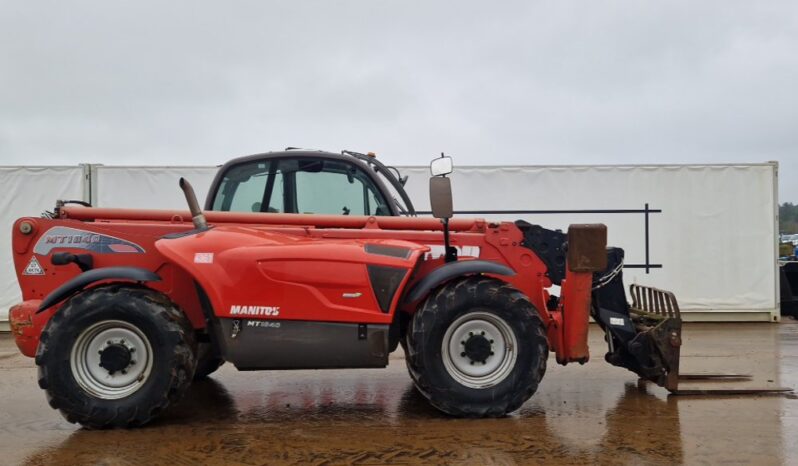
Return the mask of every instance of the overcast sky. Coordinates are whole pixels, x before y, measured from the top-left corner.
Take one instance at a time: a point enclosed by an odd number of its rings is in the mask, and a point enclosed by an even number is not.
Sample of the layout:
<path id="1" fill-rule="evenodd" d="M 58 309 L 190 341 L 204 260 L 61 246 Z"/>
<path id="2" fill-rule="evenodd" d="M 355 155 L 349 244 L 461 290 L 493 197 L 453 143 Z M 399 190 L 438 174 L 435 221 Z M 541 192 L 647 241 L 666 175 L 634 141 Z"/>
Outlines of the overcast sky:
<path id="1" fill-rule="evenodd" d="M 110 164 L 217 164 L 235 156 L 297 146 L 320 149 L 373 151 L 396 165 L 424 164 L 441 150 L 453 156 L 459 165 L 756 162 L 779 160 L 781 201 L 798 202 L 798 5 L 797 1 L 567 2 L 253 1 L 249 2 L 169 1 L 0 1 L 0 165 L 101 163 Z"/>

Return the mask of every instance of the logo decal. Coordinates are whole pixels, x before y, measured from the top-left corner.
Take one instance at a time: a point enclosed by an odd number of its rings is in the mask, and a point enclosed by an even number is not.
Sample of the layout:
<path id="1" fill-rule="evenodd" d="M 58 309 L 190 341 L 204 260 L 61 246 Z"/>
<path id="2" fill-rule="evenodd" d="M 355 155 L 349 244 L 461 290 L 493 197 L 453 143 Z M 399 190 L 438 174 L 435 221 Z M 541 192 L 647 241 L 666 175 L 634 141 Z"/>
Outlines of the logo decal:
<path id="1" fill-rule="evenodd" d="M 231 315 L 260 316 L 278 316 L 280 308 L 279 307 L 257 306 L 252 306 L 232 305 L 230 311 Z"/>
<path id="2" fill-rule="evenodd" d="M 214 261 L 214 254 L 212 253 L 195 253 L 194 258 L 194 262 L 198 264 L 212 264 Z"/>
<path id="3" fill-rule="evenodd" d="M 247 327 L 266 328 L 281 328 L 281 323 L 279 322 L 259 320 L 247 320 Z"/>
<path id="4" fill-rule="evenodd" d="M 625 324 L 625 322 L 623 318 L 610 317 L 610 324 L 614 326 L 624 326 Z"/>
<path id="5" fill-rule="evenodd" d="M 97 253 L 105 253 L 109 254 L 120 253 L 142 253 L 146 251 L 137 244 L 115 237 L 84 230 L 65 227 L 53 227 L 43 234 L 34 247 L 34 253 L 42 255 L 48 255 L 53 249 L 60 248 L 82 249 Z"/>
<path id="6" fill-rule="evenodd" d="M 35 256 L 33 256 L 25 269 L 22 274 L 25 275 L 46 275 L 44 270 L 40 263 Z"/>

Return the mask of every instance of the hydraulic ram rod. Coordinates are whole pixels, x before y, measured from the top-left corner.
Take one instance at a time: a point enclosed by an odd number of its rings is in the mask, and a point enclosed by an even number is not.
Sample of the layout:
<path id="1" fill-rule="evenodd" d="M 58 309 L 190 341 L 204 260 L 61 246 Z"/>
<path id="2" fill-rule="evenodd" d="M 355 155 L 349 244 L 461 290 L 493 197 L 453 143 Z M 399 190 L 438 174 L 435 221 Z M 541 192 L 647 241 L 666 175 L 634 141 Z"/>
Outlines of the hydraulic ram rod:
<path id="1" fill-rule="evenodd" d="M 377 228 L 387 230 L 425 230 L 442 231 L 443 227 L 440 220 L 430 217 L 355 216 L 302 214 L 230 212 L 208 211 L 203 213 L 208 223 L 227 223 L 281 225 L 312 226 L 323 228 Z M 103 220 L 173 222 L 175 223 L 190 222 L 192 218 L 191 212 L 176 210 L 118 209 L 110 208 L 92 208 L 70 206 L 60 208 L 60 217 L 78 220 Z M 481 219 L 451 219 L 448 224 L 451 231 L 485 232 L 487 223 Z"/>

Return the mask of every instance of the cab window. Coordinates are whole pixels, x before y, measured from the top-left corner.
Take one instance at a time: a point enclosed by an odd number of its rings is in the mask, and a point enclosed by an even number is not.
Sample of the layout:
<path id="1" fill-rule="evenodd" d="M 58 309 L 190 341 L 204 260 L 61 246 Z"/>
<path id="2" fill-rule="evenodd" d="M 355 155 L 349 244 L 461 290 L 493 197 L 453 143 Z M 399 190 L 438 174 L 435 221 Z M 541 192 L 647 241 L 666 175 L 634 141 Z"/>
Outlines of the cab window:
<path id="1" fill-rule="evenodd" d="M 276 164 L 272 161 L 260 161 L 234 166 L 226 172 L 218 188 L 212 210 L 223 211 L 250 212 L 281 212 L 283 208 L 283 185 L 282 176 L 279 172 L 275 172 L 271 169 Z M 263 198 L 267 188 L 271 188 L 271 198 L 267 200 Z M 266 204 L 265 210 L 263 207 L 265 200 Z"/>
<path id="2" fill-rule="evenodd" d="M 296 212 L 302 213 L 356 215 L 384 215 L 389 214 L 383 198 L 372 181 L 359 167 L 343 162 L 324 160 L 302 162 L 295 173 Z"/>
<path id="3" fill-rule="evenodd" d="M 388 205 L 370 177 L 357 166 L 341 161 L 321 159 L 297 158 L 250 162 L 232 167 L 224 176 L 219 186 L 213 205 L 213 210 L 248 212 L 275 212 L 354 215 L 392 215 Z"/>

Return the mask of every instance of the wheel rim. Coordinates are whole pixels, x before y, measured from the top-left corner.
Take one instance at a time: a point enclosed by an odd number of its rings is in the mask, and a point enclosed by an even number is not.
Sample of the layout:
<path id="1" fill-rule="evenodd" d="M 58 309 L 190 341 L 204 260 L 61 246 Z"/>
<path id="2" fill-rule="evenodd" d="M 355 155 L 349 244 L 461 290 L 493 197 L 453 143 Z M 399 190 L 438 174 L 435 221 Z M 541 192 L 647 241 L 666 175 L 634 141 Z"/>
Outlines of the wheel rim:
<path id="1" fill-rule="evenodd" d="M 117 399 L 125 397 L 137 391 L 148 380 L 152 367 L 153 352 L 149 340 L 139 328 L 127 321 L 109 320 L 96 323 L 82 331 L 78 336 L 72 348 L 70 359 L 71 371 L 77 383 L 90 394 L 101 399 Z"/>
<path id="2" fill-rule="evenodd" d="M 491 387 L 503 381 L 513 370 L 517 357 L 517 339 L 510 325 L 503 319 L 491 313 L 476 310 L 461 316 L 452 322 L 445 333 L 442 344 L 442 354 L 444 366 L 451 377 L 464 386 L 479 389 Z"/>

